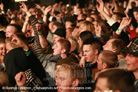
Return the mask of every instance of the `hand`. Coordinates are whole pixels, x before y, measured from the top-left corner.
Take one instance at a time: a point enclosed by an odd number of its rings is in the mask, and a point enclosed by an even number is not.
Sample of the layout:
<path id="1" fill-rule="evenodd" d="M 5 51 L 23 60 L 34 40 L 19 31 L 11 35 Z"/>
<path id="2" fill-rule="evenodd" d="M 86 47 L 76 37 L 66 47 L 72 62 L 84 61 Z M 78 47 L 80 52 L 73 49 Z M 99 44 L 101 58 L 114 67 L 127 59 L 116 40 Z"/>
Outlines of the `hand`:
<path id="1" fill-rule="evenodd" d="M 84 69 L 85 65 L 85 58 L 86 57 L 82 56 L 80 62 L 79 63 L 80 67 L 83 67 Z"/>
<path id="2" fill-rule="evenodd" d="M 28 10 L 28 9 L 25 3 L 21 2 L 19 3 L 21 4 L 20 8 L 22 11 L 27 12 Z"/>
<path id="3" fill-rule="evenodd" d="M 129 26 L 130 22 L 131 22 L 132 18 L 128 17 L 124 17 L 121 22 L 119 28 L 121 30 L 125 27 Z"/>
<path id="4" fill-rule="evenodd" d="M 35 4 L 37 9 L 41 9 L 41 6 L 39 4 Z"/>
<path id="5" fill-rule="evenodd" d="M 4 8 L 4 4 L 2 2 L 0 5 L 0 8 L 3 12 Z"/>
<path id="6" fill-rule="evenodd" d="M 12 36 L 11 44 L 12 43 L 18 46 L 23 48 L 25 52 L 26 51 L 29 49 L 27 45 L 18 37 L 14 34 Z"/>
<path id="7" fill-rule="evenodd" d="M 15 80 L 18 86 L 18 87 L 22 88 L 20 87 L 26 87 L 26 76 L 24 72 L 20 72 L 15 75 Z"/>
<path id="8" fill-rule="evenodd" d="M 47 6 L 44 12 L 45 15 L 49 14 L 48 13 L 52 8 L 52 6 L 48 6 L 48 8 Z"/>
<path id="9" fill-rule="evenodd" d="M 96 7 L 98 11 L 99 12 L 103 12 L 104 10 L 104 4 L 102 0 L 97 0 L 98 4 L 99 2 L 99 7 L 97 4 Z"/>

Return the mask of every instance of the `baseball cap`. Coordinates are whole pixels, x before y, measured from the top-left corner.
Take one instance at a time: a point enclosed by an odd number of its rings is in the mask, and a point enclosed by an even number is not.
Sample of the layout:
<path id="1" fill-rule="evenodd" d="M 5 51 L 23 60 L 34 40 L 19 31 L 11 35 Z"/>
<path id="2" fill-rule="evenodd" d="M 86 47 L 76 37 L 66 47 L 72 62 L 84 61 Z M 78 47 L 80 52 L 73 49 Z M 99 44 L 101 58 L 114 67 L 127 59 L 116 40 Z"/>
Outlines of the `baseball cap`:
<path id="1" fill-rule="evenodd" d="M 64 29 L 58 28 L 55 32 L 54 34 L 58 35 L 58 36 L 66 38 L 66 31 Z"/>
<path id="2" fill-rule="evenodd" d="M 133 39 L 132 38 L 132 42 L 128 48 L 123 51 L 126 53 L 127 53 L 131 54 L 135 56 L 138 56 L 138 37 L 137 37 Z"/>

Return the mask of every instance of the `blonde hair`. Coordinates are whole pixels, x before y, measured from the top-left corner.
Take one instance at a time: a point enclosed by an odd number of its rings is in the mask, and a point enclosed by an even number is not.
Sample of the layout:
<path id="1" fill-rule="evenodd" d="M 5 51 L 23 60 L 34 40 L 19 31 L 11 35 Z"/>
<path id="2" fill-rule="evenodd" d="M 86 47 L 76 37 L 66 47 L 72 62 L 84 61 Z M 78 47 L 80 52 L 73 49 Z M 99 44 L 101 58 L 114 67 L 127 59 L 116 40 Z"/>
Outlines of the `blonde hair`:
<path id="1" fill-rule="evenodd" d="M 70 77 L 72 79 L 77 79 L 81 82 L 79 82 L 79 86 L 80 86 L 84 83 L 85 79 L 85 76 L 84 69 L 82 69 L 79 65 L 79 64 L 72 62 L 70 62 L 66 64 L 58 65 L 56 67 L 55 72 L 59 72 L 60 71 L 65 70 L 69 71 Z"/>

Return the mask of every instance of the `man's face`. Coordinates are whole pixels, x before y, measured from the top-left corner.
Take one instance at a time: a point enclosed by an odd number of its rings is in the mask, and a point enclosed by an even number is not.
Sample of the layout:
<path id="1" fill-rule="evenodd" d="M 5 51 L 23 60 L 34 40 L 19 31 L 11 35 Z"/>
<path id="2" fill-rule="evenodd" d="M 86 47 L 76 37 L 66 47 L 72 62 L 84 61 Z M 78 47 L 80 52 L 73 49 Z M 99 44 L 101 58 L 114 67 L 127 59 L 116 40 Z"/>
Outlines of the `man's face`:
<path id="1" fill-rule="evenodd" d="M 55 34 L 53 34 L 53 41 L 55 45 L 56 43 L 59 39 L 61 39 L 63 38 Z"/>
<path id="2" fill-rule="evenodd" d="M 107 50 L 115 52 L 114 51 L 112 47 L 112 43 L 114 40 L 115 39 L 110 39 L 110 41 L 109 39 L 103 47 L 103 50 Z"/>
<path id="3" fill-rule="evenodd" d="M 103 70 L 104 69 L 102 59 L 102 54 L 99 54 L 97 62 L 97 66 L 99 70 Z"/>
<path id="4" fill-rule="evenodd" d="M 86 61 L 92 63 L 93 63 L 96 55 L 95 51 L 96 52 L 91 45 L 83 45 L 83 54 L 85 58 Z"/>
<path id="5" fill-rule="evenodd" d="M 62 69 L 64 70 L 56 71 L 55 70 L 55 75 L 56 85 L 58 88 L 58 92 L 71 92 L 71 90 L 66 87 L 72 87 L 73 80 L 71 74 L 70 76 L 70 72 L 68 70 Z"/>
<path id="6" fill-rule="evenodd" d="M 54 49 L 53 54 L 54 55 L 56 55 L 61 54 L 62 48 L 59 42 L 57 42 L 54 46 L 53 51 Z"/>
<path id="7" fill-rule="evenodd" d="M 7 26 L 6 31 L 6 37 L 10 37 L 15 33 L 16 29 L 15 27 L 11 26 Z"/>
<path id="8" fill-rule="evenodd" d="M 6 50 L 6 44 L 5 43 L 1 43 L 0 46 L 0 57 L 1 57 L 5 56 Z"/>
<path id="9" fill-rule="evenodd" d="M 134 11 L 136 12 L 133 12 L 135 18 L 138 24 L 138 12 Z"/>
<path id="10" fill-rule="evenodd" d="M 127 65 L 127 70 L 130 71 L 134 72 L 138 71 L 138 57 L 134 56 L 130 54 L 127 54 L 125 58 Z"/>
<path id="11" fill-rule="evenodd" d="M 108 92 L 109 88 L 108 89 L 107 78 L 98 78 L 97 83 L 96 81 L 96 86 L 94 92 L 106 92 L 104 91 Z"/>
<path id="12" fill-rule="evenodd" d="M 36 25 L 36 29 L 39 31 L 41 31 L 41 24 L 37 23 Z"/>

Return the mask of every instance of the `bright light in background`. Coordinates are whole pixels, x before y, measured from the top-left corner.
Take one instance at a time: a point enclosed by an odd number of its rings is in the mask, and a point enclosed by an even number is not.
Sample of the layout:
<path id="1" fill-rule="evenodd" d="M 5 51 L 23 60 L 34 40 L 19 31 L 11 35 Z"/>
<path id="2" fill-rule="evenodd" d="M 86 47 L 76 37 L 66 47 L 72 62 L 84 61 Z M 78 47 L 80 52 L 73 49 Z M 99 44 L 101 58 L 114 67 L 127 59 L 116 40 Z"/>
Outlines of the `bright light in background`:
<path id="1" fill-rule="evenodd" d="M 29 0 L 15 0 L 15 2 L 20 2 L 27 1 Z"/>

